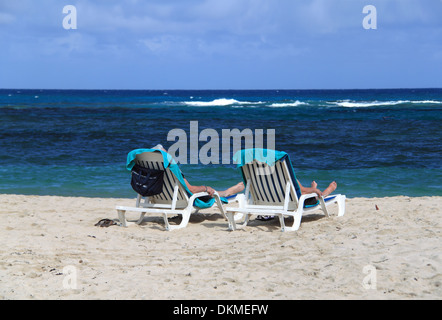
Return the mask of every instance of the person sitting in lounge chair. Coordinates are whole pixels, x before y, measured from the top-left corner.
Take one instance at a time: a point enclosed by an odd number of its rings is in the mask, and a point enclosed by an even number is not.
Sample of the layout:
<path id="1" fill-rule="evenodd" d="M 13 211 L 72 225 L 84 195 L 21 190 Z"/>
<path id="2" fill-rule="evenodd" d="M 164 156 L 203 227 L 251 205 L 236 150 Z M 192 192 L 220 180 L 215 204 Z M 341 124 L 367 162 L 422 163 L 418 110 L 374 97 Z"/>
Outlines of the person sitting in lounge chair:
<path id="1" fill-rule="evenodd" d="M 190 184 L 183 174 L 183 177 L 187 187 L 192 193 L 207 192 L 211 198 L 216 191 L 218 193 L 220 197 L 224 197 L 226 198 L 239 193 L 243 191 L 245 187 L 242 181 L 237 184 L 228 188 L 229 189 L 219 191 L 211 187 L 206 185 L 202 186 L 195 186 Z M 155 149 L 167 152 L 164 147 L 160 144 L 159 144 L 154 147 L 151 149 Z"/>

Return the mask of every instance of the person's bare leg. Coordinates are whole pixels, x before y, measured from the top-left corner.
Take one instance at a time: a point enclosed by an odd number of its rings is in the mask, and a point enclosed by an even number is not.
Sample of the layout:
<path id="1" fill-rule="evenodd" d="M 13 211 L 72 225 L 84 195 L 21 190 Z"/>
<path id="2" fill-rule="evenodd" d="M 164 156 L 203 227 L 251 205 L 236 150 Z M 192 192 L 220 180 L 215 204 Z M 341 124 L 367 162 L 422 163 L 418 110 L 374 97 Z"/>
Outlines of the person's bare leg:
<path id="1" fill-rule="evenodd" d="M 328 196 L 330 194 L 334 191 L 335 191 L 337 187 L 337 183 L 334 181 L 322 192 L 324 193 L 322 193 L 324 197 Z"/>
<path id="2" fill-rule="evenodd" d="M 232 195 L 236 194 L 243 191 L 244 189 L 244 184 L 242 181 L 234 186 L 222 191 L 217 191 L 220 196 L 223 197 L 228 197 Z"/>

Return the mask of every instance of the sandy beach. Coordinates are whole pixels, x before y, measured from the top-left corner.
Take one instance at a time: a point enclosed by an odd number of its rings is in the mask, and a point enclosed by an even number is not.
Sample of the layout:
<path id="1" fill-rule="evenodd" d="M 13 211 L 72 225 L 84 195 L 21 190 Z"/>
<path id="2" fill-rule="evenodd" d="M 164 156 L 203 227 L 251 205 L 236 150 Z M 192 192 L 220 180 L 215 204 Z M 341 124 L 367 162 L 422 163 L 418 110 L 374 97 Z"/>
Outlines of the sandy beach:
<path id="1" fill-rule="evenodd" d="M 142 224 L 127 227 L 111 226 L 107 228 L 94 226 L 101 218 L 117 219 L 115 205 L 134 205 L 134 199 L 7 195 L 0 195 L 0 242 L 0 299 L 256 299 L 442 299 L 441 220 L 442 197 L 427 197 L 355 198 L 347 199 L 346 216 L 326 218 L 320 214 L 305 216 L 298 232 L 280 232 L 278 219 L 266 222 L 254 220 L 246 228 L 233 232 L 227 231 L 227 223 L 214 207 L 192 216 L 187 228 L 170 232 L 166 231 L 161 217 L 148 216 Z M 128 219 L 136 219 L 138 214 L 128 213 Z"/>

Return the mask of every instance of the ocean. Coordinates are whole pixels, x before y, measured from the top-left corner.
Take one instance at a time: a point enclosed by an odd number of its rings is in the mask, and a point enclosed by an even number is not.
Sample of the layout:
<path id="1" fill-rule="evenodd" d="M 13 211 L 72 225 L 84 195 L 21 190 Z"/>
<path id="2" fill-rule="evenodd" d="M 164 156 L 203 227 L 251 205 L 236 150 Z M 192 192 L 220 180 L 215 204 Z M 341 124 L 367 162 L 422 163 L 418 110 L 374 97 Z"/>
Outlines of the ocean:
<path id="1" fill-rule="evenodd" d="M 189 181 L 195 185 L 208 185 L 221 190 L 240 181 L 240 174 L 232 162 L 221 160 L 223 143 L 228 147 L 232 144 L 222 139 L 223 130 L 251 131 L 255 135 L 264 133 L 264 148 L 269 141 L 269 132 L 274 132 L 275 149 L 289 153 L 298 179 L 306 186 L 314 179 L 322 190 L 334 179 L 338 185 L 337 191 L 350 197 L 421 196 L 442 196 L 442 89 L 348 90 L 44 90 L 0 89 L 0 194 L 14 194 L 133 198 L 135 194 L 130 185 L 130 172 L 125 169 L 127 153 L 134 149 L 148 148 L 160 143 L 167 149 L 179 143 L 198 144 L 198 151 L 207 150 L 209 140 L 214 147 L 219 139 L 219 164 L 190 161 L 179 166 Z M 197 124 L 197 141 L 191 133 L 191 126 Z M 185 140 L 179 140 L 175 132 L 184 133 Z M 233 148 L 225 159 L 231 159 Z M 210 138 L 201 133 L 211 133 Z"/>

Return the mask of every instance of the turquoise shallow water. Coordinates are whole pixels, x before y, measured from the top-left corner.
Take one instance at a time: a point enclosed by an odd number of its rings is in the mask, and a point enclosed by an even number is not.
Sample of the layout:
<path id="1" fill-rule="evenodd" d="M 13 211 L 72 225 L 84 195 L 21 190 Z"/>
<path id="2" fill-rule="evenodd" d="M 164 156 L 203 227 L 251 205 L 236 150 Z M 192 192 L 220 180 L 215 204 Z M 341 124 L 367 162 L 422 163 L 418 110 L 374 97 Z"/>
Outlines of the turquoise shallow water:
<path id="1" fill-rule="evenodd" d="M 223 130 L 250 129 L 256 136 L 257 130 L 275 130 L 276 149 L 289 153 L 298 177 L 303 184 L 309 184 L 313 178 L 324 189 L 331 180 L 337 180 L 339 191 L 351 197 L 407 195 L 411 196 L 442 195 L 442 145 L 442 89 L 367 90 L 307 90 L 221 91 L 110 91 L 34 90 L 0 89 L 0 193 L 67 195 L 103 197 L 134 197 L 129 182 L 129 172 L 125 170 L 126 154 L 133 149 L 150 147 L 161 142 L 167 149 L 178 140 L 167 141 L 168 134 L 174 129 L 185 131 L 190 146 L 190 121 L 198 121 L 198 135 L 205 129 L 213 129 L 221 138 Z M 192 184 L 208 184 L 220 190 L 240 180 L 240 176 L 232 163 L 204 165 L 200 163 L 180 166 Z M 207 144 L 207 140 L 198 141 L 200 151 Z M 222 141 L 219 146 L 221 162 Z"/>

